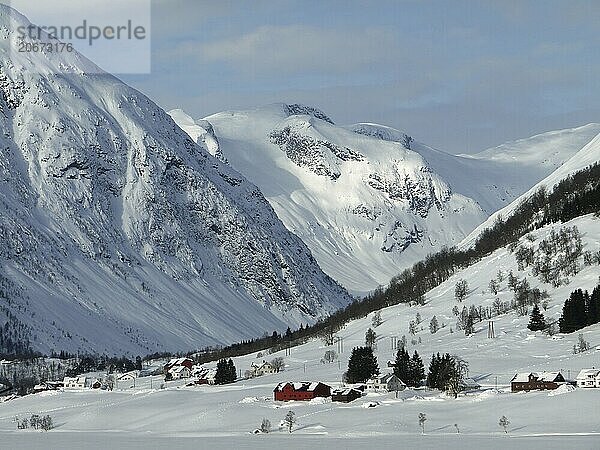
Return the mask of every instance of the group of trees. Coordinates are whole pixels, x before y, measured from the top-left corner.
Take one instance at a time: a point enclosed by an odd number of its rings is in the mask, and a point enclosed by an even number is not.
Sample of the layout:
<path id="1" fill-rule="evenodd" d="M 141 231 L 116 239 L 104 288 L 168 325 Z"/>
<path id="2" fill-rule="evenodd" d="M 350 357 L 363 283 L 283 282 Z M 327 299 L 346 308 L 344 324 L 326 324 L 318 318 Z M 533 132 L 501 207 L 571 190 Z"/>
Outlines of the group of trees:
<path id="1" fill-rule="evenodd" d="M 42 416 L 35 414 L 28 419 L 26 418 L 23 419 L 15 418 L 15 421 L 17 425 L 17 429 L 26 429 L 30 428 L 38 430 L 42 430 L 47 431 L 54 428 L 52 417 L 49 415 Z"/>
<path id="2" fill-rule="evenodd" d="M 576 226 L 571 227 L 561 227 L 558 231 L 552 230 L 547 238 L 541 240 L 537 246 L 533 245 L 534 238 L 529 235 L 525 242 L 517 246 L 512 246 L 519 270 L 524 270 L 531 265 L 533 275 L 540 278 L 540 280 L 553 286 L 558 287 L 567 282 L 569 277 L 577 274 L 581 267 L 579 260 L 583 253 L 583 246 L 580 233 Z"/>
<path id="3" fill-rule="evenodd" d="M 462 388 L 462 383 L 468 372 L 468 364 L 463 360 L 447 353 L 442 356 L 438 353 L 433 355 L 430 364 L 426 382 L 428 387 L 447 391 L 451 393 L 456 397 Z"/>
<path id="4" fill-rule="evenodd" d="M 374 376 L 379 374 L 379 369 L 376 356 L 374 355 L 372 347 L 367 346 L 363 347 L 355 347 L 352 351 L 348 364 L 348 369 L 345 375 L 346 381 L 350 383 L 360 383 L 365 382 Z"/>
<path id="5" fill-rule="evenodd" d="M 579 289 L 572 292 L 569 298 L 564 303 L 562 314 L 559 320 L 559 324 L 560 332 L 565 333 L 571 333 L 592 324 L 600 323 L 600 284 L 593 289 L 591 296 L 587 291 Z"/>
<path id="6" fill-rule="evenodd" d="M 411 357 L 408 352 L 403 346 L 398 351 L 395 359 L 393 373 L 399 378 L 408 386 L 420 386 L 425 376 L 425 375 L 423 362 L 416 349 Z"/>
<path id="7" fill-rule="evenodd" d="M 217 364 L 217 368 L 215 376 L 215 384 L 221 385 L 235 382 L 237 378 L 236 368 L 234 364 L 232 359 L 227 360 L 225 359 L 220 359 Z"/>

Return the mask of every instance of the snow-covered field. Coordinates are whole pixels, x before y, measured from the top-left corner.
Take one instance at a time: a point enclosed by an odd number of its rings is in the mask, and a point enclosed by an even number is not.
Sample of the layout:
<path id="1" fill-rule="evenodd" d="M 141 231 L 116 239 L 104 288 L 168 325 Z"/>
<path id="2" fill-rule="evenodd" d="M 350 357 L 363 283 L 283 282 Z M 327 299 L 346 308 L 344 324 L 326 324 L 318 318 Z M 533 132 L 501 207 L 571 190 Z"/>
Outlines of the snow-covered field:
<path id="1" fill-rule="evenodd" d="M 377 350 L 380 367 L 384 372 L 387 360 L 392 358 L 391 337 L 408 336 L 408 351 L 418 350 L 427 366 L 432 352 L 449 352 L 468 360 L 471 376 L 482 385 L 482 390 L 453 399 L 437 392 L 422 389 L 402 391 L 399 395 L 372 393 L 350 404 L 339 404 L 326 401 L 280 403 L 272 400 L 272 391 L 279 381 L 319 380 L 338 387 L 352 347 L 363 344 L 365 330 L 371 326 L 371 317 L 353 321 L 337 334 L 345 344 L 338 363 L 324 364 L 320 362 L 324 352 L 338 346 L 327 347 L 318 339 L 292 349 L 287 357 L 283 351 L 263 357 L 283 356 L 287 365 L 284 372 L 224 386 L 185 387 L 182 382 L 170 382 L 162 391 L 160 377 L 138 379 L 135 388 L 106 392 L 93 391 L 57 392 L 27 396 L 0 405 L 0 437 L 3 448 L 123 448 L 181 448 L 185 447 L 238 448 L 279 447 L 306 448 L 326 444 L 334 448 L 387 448 L 401 446 L 410 448 L 598 448 L 600 441 L 600 389 L 511 394 L 507 385 L 515 372 L 526 371 L 561 370 L 567 378 L 574 378 L 580 368 L 596 366 L 600 363 L 600 324 L 581 330 L 593 350 L 574 355 L 572 349 L 578 334 L 549 336 L 526 330 L 527 316 L 519 317 L 513 312 L 494 318 L 496 338 L 487 338 L 487 322 L 476 324 L 476 332 L 467 338 L 461 331 L 449 332 L 456 325 L 451 309 L 455 305 L 454 286 L 459 278 L 467 279 L 471 292 L 463 304 L 489 305 L 494 299 L 487 291 L 488 282 L 500 270 L 511 270 L 522 279 L 526 275 L 532 286 L 548 290 L 550 297 L 546 317 L 557 319 L 565 298 L 577 287 L 590 289 L 597 284 L 600 271 L 598 266 L 585 267 L 565 286 L 555 289 L 518 270 L 513 255 L 503 248 L 458 274 L 427 294 L 427 303 L 421 307 L 398 305 L 382 310 L 383 324 L 375 329 L 378 336 Z M 563 225 L 578 225 L 586 250 L 600 250 L 600 219 L 589 215 Z M 14 416 L 25 417 L 35 413 L 52 415 L 57 427 L 48 433 L 16 430 Z M 289 409 L 295 412 L 298 422 L 292 435 L 277 427 Z M 413 337 L 422 342 L 412 345 L 407 325 L 418 311 L 424 328 Z M 234 359 L 237 368 L 243 371 L 262 359 L 253 354 Z M 252 435 L 263 418 L 270 419 L 274 429 L 270 435 Z M 428 322 L 434 314 L 447 326 L 433 335 L 429 333 Z M 497 422 L 505 414 L 511 422 L 507 436 Z M 421 411 L 427 415 L 424 437 L 419 430 L 418 415 Z M 560 225 L 553 225 L 533 233 L 538 240 Z M 512 298 L 504 280 L 499 296 L 503 301 Z M 374 408 L 365 407 L 367 403 L 376 403 Z"/>

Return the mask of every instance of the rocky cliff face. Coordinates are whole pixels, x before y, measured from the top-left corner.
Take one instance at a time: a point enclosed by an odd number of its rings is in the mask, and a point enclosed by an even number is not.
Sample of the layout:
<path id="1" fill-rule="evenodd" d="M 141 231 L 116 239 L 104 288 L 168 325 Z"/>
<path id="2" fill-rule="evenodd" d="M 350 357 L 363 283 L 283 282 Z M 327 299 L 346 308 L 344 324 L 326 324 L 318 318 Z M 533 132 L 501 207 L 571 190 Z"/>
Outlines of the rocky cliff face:
<path id="1" fill-rule="evenodd" d="M 0 244 L 0 280 L 6 288 L 0 292 L 1 307 L 31 329 L 30 336 L 35 348 L 108 351 L 148 351 L 189 348 L 234 340 L 313 321 L 349 302 L 347 293 L 322 272 L 306 246 L 285 228 L 259 190 L 236 171 L 213 156 L 176 126 L 169 116 L 146 97 L 107 74 L 90 74 L 91 63 L 76 54 L 18 54 L 9 47 L 15 45 L 15 26 L 28 23 L 12 9 L 0 5 L 0 152 L 0 228 L 3 238 Z"/>

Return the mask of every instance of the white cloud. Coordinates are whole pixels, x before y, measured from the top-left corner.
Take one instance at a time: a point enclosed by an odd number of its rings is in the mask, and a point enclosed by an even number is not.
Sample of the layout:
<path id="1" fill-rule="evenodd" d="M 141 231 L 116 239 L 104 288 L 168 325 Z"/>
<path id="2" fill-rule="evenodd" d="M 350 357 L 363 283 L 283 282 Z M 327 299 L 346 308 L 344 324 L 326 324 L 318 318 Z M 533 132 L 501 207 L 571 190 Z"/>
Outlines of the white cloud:
<path id="1" fill-rule="evenodd" d="M 391 31 L 381 28 L 353 29 L 325 29 L 304 25 L 270 26 L 261 27 L 240 36 L 207 43 L 187 42 L 180 44 L 176 51 L 182 56 L 197 58 L 198 62 L 216 62 L 227 63 L 241 72 L 265 73 L 274 71 L 285 73 L 305 73 L 314 71 L 338 73 L 350 70 L 357 70 L 375 64 L 393 63 L 401 60 L 404 50 Z"/>

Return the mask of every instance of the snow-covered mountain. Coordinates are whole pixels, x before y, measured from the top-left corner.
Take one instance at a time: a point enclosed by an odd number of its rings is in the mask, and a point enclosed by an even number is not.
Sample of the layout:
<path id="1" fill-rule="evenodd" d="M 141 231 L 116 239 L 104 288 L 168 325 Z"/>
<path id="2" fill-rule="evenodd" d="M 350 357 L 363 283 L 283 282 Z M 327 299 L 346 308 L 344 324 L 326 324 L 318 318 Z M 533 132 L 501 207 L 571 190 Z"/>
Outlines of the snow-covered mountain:
<path id="1" fill-rule="evenodd" d="M 487 228 L 491 228 L 496 220 L 500 217 L 505 219 L 511 216 L 523 201 L 529 198 L 537 191 L 542 188 L 545 188 L 549 191 L 562 180 L 575 173 L 593 164 L 600 162 L 600 131 L 582 148 L 576 152 L 555 170 L 550 174 L 538 182 L 508 205 L 492 214 L 489 218 L 473 230 L 459 245 L 462 248 L 467 248 L 473 245 L 483 230 Z"/>
<path id="2" fill-rule="evenodd" d="M 363 123 L 347 126 L 336 126 L 326 114 L 315 108 L 301 105 L 275 104 L 246 111 L 226 111 L 195 121 L 182 110 L 171 110 L 172 117 L 196 142 L 204 142 L 212 154 L 229 163 L 260 188 L 286 226 L 306 243 L 325 272 L 352 291 L 363 292 L 385 283 L 403 269 L 445 245 L 455 245 L 493 212 L 509 203 L 548 173 L 600 131 L 600 125 L 591 125 L 578 129 L 546 134 L 506 147 L 530 156 L 526 165 L 501 157 L 492 149 L 474 156 L 454 156 L 416 141 L 406 133 L 377 124 Z M 549 150 L 557 148 L 547 164 L 538 164 Z"/>
<path id="3" fill-rule="evenodd" d="M 101 352 L 147 352 L 165 349 L 178 350 L 248 338 L 315 320 L 350 302 L 350 297 L 341 287 L 323 273 L 304 243 L 285 228 L 259 190 L 236 171 L 212 156 L 187 136 L 164 111 L 143 95 L 98 68 L 77 53 L 17 53 L 15 27 L 29 24 L 28 20 L 7 6 L 0 5 L 0 236 L 0 307 L 17 334 L 30 336 L 36 349 L 94 350 Z M 211 150 L 209 135 L 203 143 Z"/>

